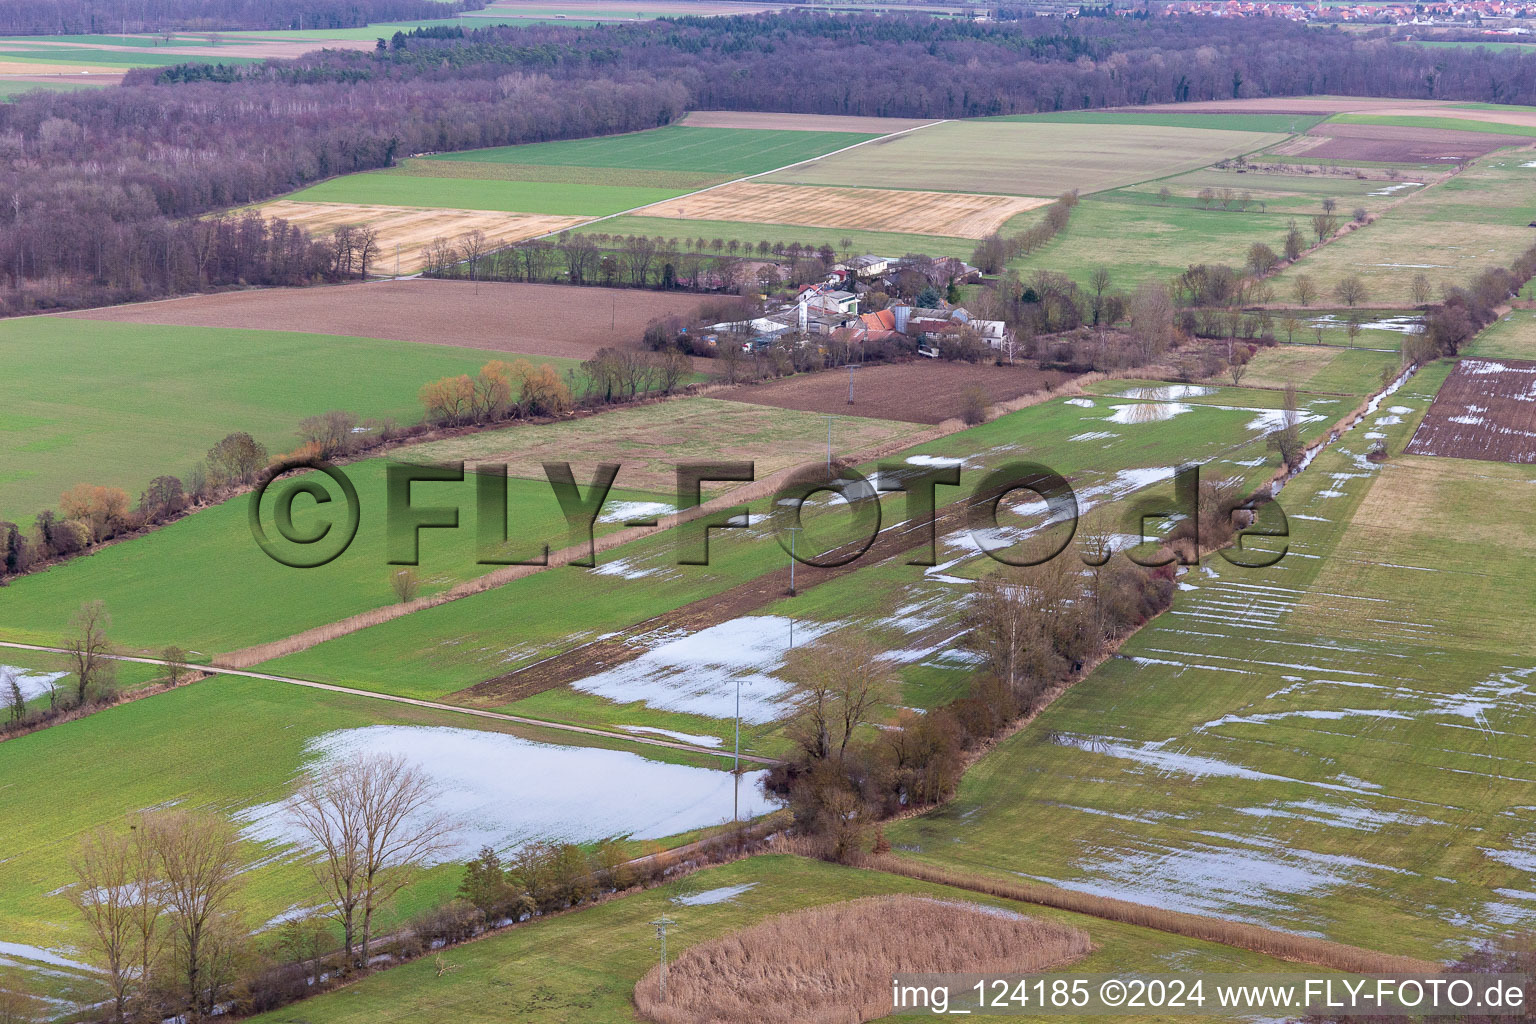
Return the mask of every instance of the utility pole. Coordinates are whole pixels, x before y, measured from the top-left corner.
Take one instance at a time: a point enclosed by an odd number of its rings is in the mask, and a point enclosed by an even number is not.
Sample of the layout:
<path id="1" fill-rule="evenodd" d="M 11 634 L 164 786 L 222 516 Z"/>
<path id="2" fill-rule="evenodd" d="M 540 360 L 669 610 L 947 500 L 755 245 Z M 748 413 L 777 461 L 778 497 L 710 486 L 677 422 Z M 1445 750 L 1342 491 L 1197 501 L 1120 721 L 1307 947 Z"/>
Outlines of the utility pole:
<path id="1" fill-rule="evenodd" d="M 400 246 L 398 242 L 395 247 L 396 249 L 396 268 L 395 277 L 398 281 L 400 274 Z"/>
<path id="2" fill-rule="evenodd" d="M 663 915 L 660 919 L 650 922 L 656 929 L 660 944 L 659 997 L 664 1002 L 666 997 L 667 965 L 667 927 L 676 923 Z"/>
<path id="3" fill-rule="evenodd" d="M 739 782 L 740 778 L 739 765 L 740 731 L 741 715 L 740 711 L 741 679 L 739 673 L 736 677 L 734 742 L 733 747 L 733 823 L 739 823 Z"/>
<path id="4" fill-rule="evenodd" d="M 826 463 L 829 468 L 832 460 L 832 430 L 834 418 L 833 414 L 822 414 L 827 422 L 827 447 Z"/>
<path id="5" fill-rule="evenodd" d="M 849 386 L 847 404 L 854 405 L 854 372 L 859 366 L 850 361 L 847 367 L 849 372 Z"/>
<path id="6" fill-rule="evenodd" d="M 802 527 L 790 527 L 787 531 L 791 534 L 790 560 L 790 576 L 789 597 L 796 596 L 795 577 L 795 567 L 796 563 L 795 552 L 795 546 L 796 538 Z"/>

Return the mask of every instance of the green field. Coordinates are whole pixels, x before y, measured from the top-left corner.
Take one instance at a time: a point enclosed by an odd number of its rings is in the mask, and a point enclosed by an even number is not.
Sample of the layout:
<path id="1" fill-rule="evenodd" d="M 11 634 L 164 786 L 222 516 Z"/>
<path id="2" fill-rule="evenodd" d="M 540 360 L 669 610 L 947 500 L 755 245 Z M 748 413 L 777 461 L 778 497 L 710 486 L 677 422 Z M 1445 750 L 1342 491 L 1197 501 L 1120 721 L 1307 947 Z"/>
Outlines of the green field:
<path id="1" fill-rule="evenodd" d="M 1095 196 L 1084 200 L 1073 209 L 1069 226 L 1042 249 L 1011 264 L 1025 274 L 1041 268 L 1065 274 L 1084 286 L 1095 267 L 1109 267 L 1114 288 L 1132 292 L 1142 280 L 1166 281 L 1196 263 L 1224 263 L 1241 269 L 1252 242 L 1264 242 L 1278 251 L 1282 246 L 1290 218 L 1283 214 L 1194 209 L 1186 206 L 1120 201 Z"/>
<path id="2" fill-rule="evenodd" d="M 736 175 L 757 174 L 879 137 L 860 133 L 686 127 L 674 125 L 646 131 L 614 136 L 530 144 L 443 154 L 428 158 L 433 160 L 594 167 L 622 169 L 688 171 Z"/>
<path id="3" fill-rule="evenodd" d="M 1415 128 L 1462 131 L 1478 133 L 1536 137 L 1536 126 L 1485 121 L 1451 117 L 1396 115 L 1350 114 L 1337 114 L 1329 120 L 1335 123 L 1348 124 L 1383 125 Z"/>
<path id="4" fill-rule="evenodd" d="M 503 181 L 480 179 L 463 179 L 374 172 L 365 172 L 332 179 L 284 197 L 292 201 L 350 203 L 532 213 L 565 216 L 603 216 L 648 205 L 678 196 L 684 190 L 534 181 Z"/>
<path id="5" fill-rule="evenodd" d="M 7 62 L 111 67 L 123 69 L 157 67 L 196 63 L 234 65 L 259 64 L 260 58 L 224 57 L 217 58 L 172 54 L 159 54 L 72 47 L 34 47 L 26 49 L 0 50 L 0 61 Z"/>
<path id="6" fill-rule="evenodd" d="M 1480 333 L 1471 345 L 1464 349 L 1463 354 L 1473 356 L 1530 360 L 1536 359 L 1536 310 L 1518 309 L 1510 312 Z"/>
<path id="7" fill-rule="evenodd" d="M 828 245 L 838 252 L 867 252 L 892 255 L 919 252 L 927 255 L 969 258 L 975 250 L 977 240 L 965 238 L 755 223 L 663 218 L 627 215 L 573 230 L 577 233 L 679 238 L 734 239 L 754 246 L 760 241 L 816 247 Z M 851 242 L 852 246 L 843 246 L 844 238 Z"/>
<path id="8" fill-rule="evenodd" d="M 1536 43 L 1530 43 L 1495 41 L 1491 42 L 1426 40 L 1402 40 L 1402 45 L 1413 45 L 1430 48 L 1471 49 L 1482 48 L 1494 52 L 1514 51 L 1529 52 L 1536 48 Z"/>
<path id="9" fill-rule="evenodd" d="M 1094 953 L 1070 966 L 1072 971 L 1161 972 L 1176 963 L 1179 969 L 1234 972 L 1286 970 L 1286 965 L 1263 956 L 1134 927 L 987 897 L 968 891 L 786 856 L 762 856 L 694 873 L 677 881 L 572 913 L 519 926 L 498 935 L 446 951 L 442 957 L 457 969 L 440 976 L 431 957 L 387 971 L 339 991 L 256 1018 L 260 1024 L 347 1024 L 393 1019 L 450 1019 L 467 1024 L 513 1019 L 531 1022 L 626 1022 L 634 1020 L 633 987 L 655 963 L 653 920 L 664 915 L 678 922 L 669 935 L 670 954 L 778 914 L 870 895 L 909 894 L 1000 908 L 1083 928 L 1094 939 Z M 739 886 L 746 888 L 734 897 L 703 905 L 680 905 L 679 898 Z"/>
<path id="10" fill-rule="evenodd" d="M 355 539 L 343 555 L 318 568 L 298 569 L 275 562 L 259 549 L 248 524 L 249 498 L 242 495 L 142 536 L 14 581 L 6 590 L 8 610 L 2 638 L 59 646 L 68 638 L 68 621 L 83 602 L 102 599 L 114 618 L 112 638 L 122 645 L 151 652 L 173 642 L 203 657 L 275 639 L 395 602 L 386 539 L 386 458 L 351 464 L 343 469 L 358 491 L 362 519 Z M 415 484 L 412 500 L 417 507 L 459 505 L 460 529 L 422 531 L 420 546 L 421 597 L 495 569 L 477 563 L 475 484 L 472 476 L 461 483 Z M 508 483 L 509 519 L 520 559 L 534 557 L 545 542 L 557 550 L 568 544 L 566 524 L 552 490 L 545 479 L 511 479 Z M 294 504 L 294 523 L 302 531 L 333 523 L 339 537 L 344 519 L 337 505 L 321 507 L 304 498 Z M 263 505 L 263 524 L 275 540 L 272 508 L 284 485 L 273 486 Z M 614 489 L 610 501 L 649 501 L 655 495 Z M 283 550 L 303 555 L 305 549 L 280 543 Z M 615 528 L 615 524 L 603 523 L 600 532 Z"/>
<path id="11" fill-rule="evenodd" d="M 1261 149 L 1280 140 L 1278 134 L 1134 124 L 1084 124 L 1041 122 L 951 121 L 914 131 L 875 146 L 867 146 L 774 174 L 763 180 L 782 183 L 1048 196 L 1076 188 L 1085 194 L 1197 169 L 1218 160 Z"/>
<path id="12" fill-rule="evenodd" d="M 1224 114 L 1184 113 L 1162 110 L 1154 112 L 1078 110 L 1031 114 L 1008 115 L 977 119 L 981 121 L 1102 125 L 1136 125 L 1160 127 L 1294 134 L 1302 133 L 1324 120 L 1322 115 L 1265 114 Z"/>
<path id="13" fill-rule="evenodd" d="M 1289 517 L 1289 554 L 1271 570 L 1239 570 L 1216 558 L 1187 574 L 1174 606 L 1024 730 L 971 770 L 951 807 L 889 829 L 893 844 L 925 859 L 1026 876 L 1142 902 L 1250 920 L 1401 952 L 1446 957 L 1528 909 L 1527 824 L 1506 809 L 1532 803 L 1529 752 L 1513 737 L 1528 734 L 1536 699 L 1528 684 L 1536 659 L 1522 626 L 1531 608 L 1518 569 L 1536 537 L 1504 495 L 1536 478 L 1531 468 L 1396 456 L 1379 468 L 1362 457 L 1378 441 L 1398 453 L 1450 368 L 1443 363 L 1425 369 L 1287 486 L 1277 499 Z"/>
<path id="14" fill-rule="evenodd" d="M 1295 216 L 1305 230 L 1307 217 L 1322 211 L 1323 200 L 1332 198 L 1346 217 L 1358 206 L 1375 212 L 1421 187 L 1419 183 L 1405 180 L 1359 179 L 1352 174 L 1278 173 L 1249 169 L 1208 167 L 1192 172 L 1100 194 L 1094 199 L 1181 206 L 1197 209 L 1211 207 L 1226 190 L 1236 199 L 1231 208 L 1237 210 L 1244 207 Z M 1165 199 L 1160 193 L 1165 187 L 1171 194 Z M 1210 199 L 1200 198 L 1208 191 Z"/>
<path id="15" fill-rule="evenodd" d="M 275 453 L 296 447 L 299 420 L 333 409 L 412 424 L 421 416 L 417 395 L 422 385 L 441 376 L 476 372 L 492 354 L 477 350 L 385 340 L 283 332 L 142 325 L 48 316 L 11 319 L 0 325 L 0 349 L 15 391 L 0 414 L 0 518 L 27 520 L 42 508 L 55 506 L 62 491 L 82 482 L 121 487 L 135 500 L 152 477 L 167 473 L 184 476 L 222 436 L 236 430 L 248 431 Z M 539 357 L 564 372 L 575 361 Z M 166 375 L 168 361 L 181 372 Z"/>
<path id="16" fill-rule="evenodd" d="M 270 671 L 419 697 L 439 697 L 750 580 L 782 566 L 788 561 L 764 523 L 749 531 L 720 531 L 711 541 L 710 566 L 676 566 L 676 544 L 670 531 L 625 546 L 599 559 L 620 564 L 619 575 L 572 569 L 538 574 L 486 592 L 332 640 L 264 665 Z M 1260 410 L 1277 408 L 1277 393 L 1251 391 L 1227 394 L 1224 407 L 1200 404 L 1167 420 L 1105 426 L 1121 407 L 1142 404 L 1125 398 L 1095 401 L 1092 409 L 1053 400 L 890 457 L 961 457 L 974 468 L 1018 458 L 1037 458 L 1069 478 L 1078 489 L 1119 499 L 1145 485 L 1136 470 L 1213 459 L 1237 460 L 1227 472 L 1266 474 L 1261 431 L 1252 427 Z M 954 600 L 955 589 L 917 568 L 901 565 L 851 602 L 828 609 L 827 620 L 866 612 L 876 622 L 892 611 L 891 601 Z M 1319 395 L 1307 401 L 1318 418 L 1306 426 L 1309 434 L 1347 410 L 1350 399 Z M 942 557 L 970 567 L 944 569 L 945 576 L 983 571 L 973 550 L 962 548 Z M 641 707 L 628 710 L 647 714 L 646 723 L 673 728 Z M 818 615 L 797 598 L 795 615 Z M 575 606 L 583 610 L 577 622 L 567 612 Z M 897 598 L 901 588 L 914 588 L 911 597 Z"/>
<path id="17" fill-rule="evenodd" d="M 625 169 L 622 175 L 616 175 L 613 168 L 464 161 L 443 161 L 426 158 L 406 158 L 392 168 L 372 173 L 384 175 L 401 175 L 416 178 L 442 178 L 487 181 L 541 182 L 660 189 L 684 192 L 702 189 L 726 180 L 726 175 L 690 171 Z"/>
<path id="18" fill-rule="evenodd" d="M 603 759 L 638 773 L 686 768 L 689 781 L 718 766 L 720 758 L 525 728 L 465 716 L 263 681 L 224 676 L 102 711 L 92 716 L 0 744 L 0 777 L 6 780 L 8 798 L 0 812 L 0 856 L 8 865 L 0 880 L 0 913 L 6 921 L 6 939 L 53 950 L 78 946 L 83 925 L 59 890 L 73 881 L 68 860 L 81 836 L 99 826 L 122 827 L 127 814 L 160 806 L 210 807 L 233 817 L 240 825 L 256 824 L 246 812 L 285 798 L 301 766 L 316 756 L 315 741 L 333 741 L 345 730 L 412 727 L 456 730 L 448 736 L 470 746 L 457 759 L 499 749 L 483 737 L 504 734 L 542 744 L 534 750 L 568 760 L 572 751 L 604 749 Z M 290 908 L 314 906 L 319 902 L 312 877 L 303 863 L 285 855 L 284 843 L 249 835 L 243 917 L 255 928 Z M 459 879 L 458 869 L 446 866 L 432 870 L 404 895 L 397 913 L 407 915 L 448 898 Z M 596 841 L 581 813 L 570 807 L 560 820 L 541 821 L 543 834 L 579 842 Z M 448 747 L 439 765 L 449 772 L 465 770 Z M 707 809 L 693 812 L 704 825 L 715 825 L 713 797 Z M 718 809 L 730 818 L 729 783 Z M 472 816 L 464 822 L 472 827 L 483 823 Z"/>

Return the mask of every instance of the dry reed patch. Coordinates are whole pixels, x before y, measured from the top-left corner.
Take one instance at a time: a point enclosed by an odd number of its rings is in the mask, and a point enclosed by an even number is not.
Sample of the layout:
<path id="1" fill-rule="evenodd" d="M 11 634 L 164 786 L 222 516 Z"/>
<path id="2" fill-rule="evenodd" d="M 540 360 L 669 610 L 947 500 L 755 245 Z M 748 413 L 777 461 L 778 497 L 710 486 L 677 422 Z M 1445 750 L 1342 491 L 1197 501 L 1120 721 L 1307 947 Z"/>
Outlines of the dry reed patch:
<path id="1" fill-rule="evenodd" d="M 642 216 L 779 224 L 828 228 L 980 238 L 999 229 L 1012 215 L 1045 205 L 1046 199 L 1020 196 L 765 184 L 758 182 L 738 182 L 699 194 L 658 203 L 636 213 Z"/>
<path id="2" fill-rule="evenodd" d="M 934 123 L 934 119 L 744 111 L 692 111 L 678 123 L 690 127 L 736 128 L 741 129 L 827 131 L 874 133 L 894 133 Z"/>
<path id="3" fill-rule="evenodd" d="M 887 896 L 862 899 L 777 916 L 729 935 L 692 946 L 669 967 L 665 1002 L 659 996 L 659 968 L 648 973 L 636 986 L 635 999 L 641 1014 L 658 1024 L 713 1024 L 724 1021 L 753 1021 L 759 1024 L 850 1024 L 882 1018 L 892 1012 L 890 978 L 895 973 L 949 972 L 1030 973 L 1075 961 L 1092 950 L 1088 934 L 1070 926 L 1004 913 L 981 905 L 904 896 Z"/>
<path id="4" fill-rule="evenodd" d="M 455 238 L 479 229 L 493 245 L 502 245 L 580 224 L 591 218 L 548 215 L 339 203 L 302 202 L 281 199 L 258 207 L 268 218 L 280 218 L 320 236 L 344 225 L 369 225 L 379 233 L 380 251 L 373 269 L 377 275 L 388 276 L 396 272 L 395 249 L 399 247 L 399 272 L 414 273 L 423 267 L 422 249 L 436 237 Z"/>

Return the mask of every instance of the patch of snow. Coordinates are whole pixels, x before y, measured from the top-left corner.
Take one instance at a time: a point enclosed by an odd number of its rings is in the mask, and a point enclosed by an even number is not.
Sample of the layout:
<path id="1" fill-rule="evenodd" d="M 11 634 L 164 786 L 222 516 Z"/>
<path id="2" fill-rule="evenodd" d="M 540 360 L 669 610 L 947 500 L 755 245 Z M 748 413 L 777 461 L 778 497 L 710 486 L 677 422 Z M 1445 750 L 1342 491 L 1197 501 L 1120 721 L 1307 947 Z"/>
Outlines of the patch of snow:
<path id="1" fill-rule="evenodd" d="M 668 502 L 652 501 L 615 501 L 605 503 L 598 517 L 600 523 L 619 523 L 637 520 L 656 518 L 672 514 L 676 511 L 676 506 Z"/>
<path id="2" fill-rule="evenodd" d="M 783 667 L 789 644 L 791 620 L 781 616 L 744 616 L 684 636 L 668 638 L 631 661 L 572 683 L 572 688 L 620 703 L 643 702 L 650 707 L 723 719 L 734 717 L 736 681 L 741 681 L 741 712 L 743 721 L 763 725 L 784 716 L 793 686 L 770 675 Z M 809 642 L 834 628 L 836 624 L 801 621 L 794 623 L 795 644 Z"/>
<path id="3" fill-rule="evenodd" d="M 638 734 L 652 734 L 699 746 L 720 747 L 724 742 L 719 736 L 693 734 L 654 727 L 625 725 L 620 727 L 628 732 Z"/>

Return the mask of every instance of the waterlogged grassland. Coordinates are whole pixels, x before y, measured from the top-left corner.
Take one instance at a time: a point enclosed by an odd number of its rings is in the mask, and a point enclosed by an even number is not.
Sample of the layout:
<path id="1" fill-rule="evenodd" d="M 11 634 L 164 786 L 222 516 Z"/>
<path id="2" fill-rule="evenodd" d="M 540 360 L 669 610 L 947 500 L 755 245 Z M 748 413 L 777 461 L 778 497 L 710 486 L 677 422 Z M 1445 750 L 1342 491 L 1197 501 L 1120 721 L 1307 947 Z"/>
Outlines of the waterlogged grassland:
<path id="1" fill-rule="evenodd" d="M 1074 971 L 1166 971 L 1172 963 L 1181 969 L 1226 972 L 1281 972 L 1286 965 L 1263 956 L 1143 929 L 982 896 L 968 891 L 787 856 L 762 856 L 708 869 L 667 884 L 576 912 L 520 926 L 494 937 L 450 950 L 443 957 L 457 969 L 440 977 L 431 958 L 377 974 L 344 989 L 255 1019 L 262 1024 L 349 1024 L 391 1019 L 451 1019 L 469 1024 L 515 1019 L 536 1024 L 581 1020 L 613 1022 L 634 1020 L 633 986 L 656 962 L 651 921 L 665 915 L 678 923 L 668 936 L 669 952 L 677 952 L 776 915 L 850 899 L 885 894 L 913 894 L 951 902 L 975 904 L 1068 924 L 1088 931 L 1095 951 L 1070 967 Z M 707 893 L 703 903 L 680 902 Z"/>
<path id="2" fill-rule="evenodd" d="M 358 491 L 361 514 L 357 536 L 344 554 L 320 568 L 296 569 L 268 558 L 253 538 L 248 519 L 250 497 L 238 497 L 137 538 L 13 581 L 6 589 L 6 620 L 0 639 L 54 645 L 67 642 L 70 618 L 84 601 L 102 600 L 113 617 L 112 640 L 131 648 L 152 652 L 174 643 L 205 657 L 282 637 L 395 602 L 386 539 L 386 459 L 372 459 L 343 468 Z M 420 535 L 420 596 L 427 596 L 496 568 L 478 564 L 474 481 L 469 477 L 462 483 L 424 483 L 413 486 L 414 506 L 458 506 L 461 526 L 455 530 L 423 530 Z M 535 557 L 544 542 L 558 550 L 569 542 L 565 521 L 550 485 L 543 479 L 508 480 L 508 517 L 519 545 L 514 557 Z M 316 530 L 331 522 L 338 537 L 345 523 L 338 488 L 332 484 L 333 503 L 322 507 L 303 497 L 294 502 L 294 523 L 299 532 Z M 263 525 L 281 551 L 306 555 L 313 551 L 278 540 L 273 509 L 285 483 L 272 486 L 263 504 Z M 651 501 L 655 495 L 615 489 L 611 501 Z M 598 532 L 614 529 L 618 524 L 603 522 Z"/>
<path id="3" fill-rule="evenodd" d="M 392 173 L 367 172 L 331 179 L 286 197 L 292 201 L 346 203 L 545 214 L 560 216 L 603 216 L 667 200 L 685 191 L 676 189 L 538 181 L 512 181 L 474 178 L 420 177 Z"/>
<path id="4" fill-rule="evenodd" d="M 735 175 L 753 174 L 788 165 L 879 137 L 860 133 L 686 127 L 673 125 L 641 132 L 594 138 L 529 144 L 438 155 L 428 159 L 449 162 L 497 163 L 702 172 Z"/>
<path id="5" fill-rule="evenodd" d="M 834 228 L 648 217 L 626 215 L 574 230 L 576 234 L 640 235 L 673 239 L 737 240 L 744 245 L 755 246 L 760 242 L 809 245 L 815 249 L 827 244 L 840 254 L 851 252 L 896 253 L 919 252 L 935 256 L 969 257 L 975 250 L 977 240 L 955 237 L 879 232 Z M 1021 218 L 1038 215 L 1023 214 Z"/>
<path id="6" fill-rule="evenodd" d="M 1280 299 L 1288 300 L 1296 274 L 1307 274 L 1316 282 L 1323 296 L 1331 296 L 1338 281 L 1347 276 L 1359 276 L 1367 287 L 1369 303 L 1406 308 L 1412 304 L 1412 281 L 1419 274 L 1426 276 L 1435 290 L 1442 284 L 1463 285 L 1486 266 L 1506 266 L 1534 242 L 1529 224 L 1536 216 L 1536 171 L 1529 153 L 1493 153 L 1447 181 L 1421 191 L 1381 215 L 1373 224 L 1344 236 L 1304 258 L 1273 280 Z"/>
<path id="7" fill-rule="evenodd" d="M 266 664 L 271 671 L 419 697 L 440 697 L 785 567 L 788 561 L 767 523 L 755 514 L 750 529 L 712 532 L 709 566 L 678 566 L 676 532 L 666 531 L 603 554 L 600 569 L 561 568 L 355 633 Z M 1235 393 L 1230 407 L 1105 398 L 1052 401 L 899 453 L 884 461 L 963 459 L 963 485 L 974 486 L 987 468 L 1018 460 L 1042 461 L 1071 480 L 1081 496 L 1100 502 L 1119 499 L 1172 473 L 1170 467 L 1193 461 L 1221 460 L 1226 472 L 1262 475 L 1273 458 L 1265 453 L 1262 438 L 1279 400 L 1269 391 Z M 1316 417 L 1304 427 L 1311 434 L 1347 411 L 1345 399 L 1318 395 Z M 899 567 L 891 582 L 926 585 L 955 571 Z M 957 564 L 978 558 L 978 551 L 958 535 L 947 539 L 940 560 Z M 887 502 L 887 523 L 901 516 L 899 498 Z M 824 535 L 827 545 L 850 535 L 829 526 Z M 940 489 L 941 502 L 958 500 L 966 491 Z M 574 628 L 566 609 L 580 606 L 583 620 Z M 762 500 L 752 506 L 759 514 L 768 504 Z"/>
<path id="8" fill-rule="evenodd" d="M 1535 707 L 1536 652 L 1518 630 L 1530 602 L 1513 588 L 1513 574 L 1536 539 L 1501 495 L 1536 474 L 1527 469 L 1395 457 L 1381 467 L 1364 457 L 1379 442 L 1396 454 L 1411 435 L 1449 366 L 1428 366 L 1285 487 L 1277 499 L 1289 517 L 1288 554 L 1270 570 L 1241 570 L 1215 558 L 1186 573 L 1174 606 L 1039 718 L 970 770 L 952 806 L 887 830 L 894 845 L 920 858 L 1033 877 L 1141 902 L 1250 920 L 1399 952 L 1445 957 L 1533 910 L 1525 807 L 1532 805 L 1530 753 L 1512 737 L 1528 734 Z"/>
<path id="9" fill-rule="evenodd" d="M 1485 357 L 1531 360 L 1536 359 L 1536 310 L 1518 309 L 1510 312 L 1478 335 L 1470 347 L 1464 350 L 1464 354 Z"/>
<path id="10" fill-rule="evenodd" d="M 723 763 L 720 758 L 533 729 L 265 681 L 224 676 L 120 706 L 74 722 L 0 744 L 0 780 L 48 780 L 46 785 L 11 784 L 0 810 L 0 856 L 8 867 L 0 876 L 0 913 L 6 921 L 6 940 L 54 950 L 83 946 L 82 923 L 60 890 L 75 879 L 68 862 L 81 836 L 98 827 L 125 827 L 127 815 L 158 806 L 208 807 L 230 815 L 243 827 L 253 822 L 244 812 L 284 799 L 302 767 L 316 755 L 310 744 L 346 731 L 380 726 L 457 729 L 436 766 L 451 778 L 476 779 L 475 765 L 460 764 L 474 738 L 505 734 L 574 751 L 626 751 L 643 755 L 627 763 L 643 771 L 656 764 L 715 769 Z M 287 854 L 291 848 L 249 832 L 243 852 L 252 864 L 242 898 L 244 920 L 255 929 L 291 908 L 315 906 L 319 900 L 309 868 Z M 383 927 L 450 898 L 461 874 L 457 867 L 436 867 L 408 890 Z M 585 815 L 568 807 L 558 821 L 545 821 L 548 834 L 578 837 Z M 709 810 L 699 816 L 699 825 L 714 825 L 714 795 Z M 722 784 L 721 815 L 730 816 L 729 789 Z M 490 791 L 516 782 L 485 778 Z M 488 825 L 470 813 L 466 826 Z M 476 806 L 461 793 L 458 807 Z M 175 743 L 164 741 L 174 729 Z"/>
<path id="11" fill-rule="evenodd" d="M 0 325 L 0 355 L 15 386 L 0 415 L 0 518 L 24 522 L 42 508 L 55 506 L 62 491 L 81 483 L 122 487 L 135 499 L 152 477 L 167 473 L 183 476 L 221 438 L 233 431 L 247 431 L 275 452 L 296 448 L 299 420 L 339 407 L 365 417 L 414 422 L 421 416 L 417 395 L 422 385 L 441 376 L 476 372 L 488 359 L 486 351 L 385 340 L 269 331 L 141 325 L 47 316 L 11 319 Z M 536 358 L 564 372 L 575 360 Z M 173 362 L 180 372 L 168 376 L 163 369 Z"/>

